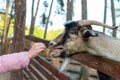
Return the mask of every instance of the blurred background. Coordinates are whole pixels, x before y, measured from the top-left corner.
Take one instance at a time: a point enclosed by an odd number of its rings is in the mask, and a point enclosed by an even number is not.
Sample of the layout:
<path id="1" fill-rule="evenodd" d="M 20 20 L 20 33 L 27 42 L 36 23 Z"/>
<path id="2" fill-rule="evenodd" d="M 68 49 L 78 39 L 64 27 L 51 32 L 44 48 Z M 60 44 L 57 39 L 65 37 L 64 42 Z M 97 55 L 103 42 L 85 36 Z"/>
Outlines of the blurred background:
<path id="1" fill-rule="evenodd" d="M 57 35 L 63 31 L 64 27 L 64 25 L 63 25 L 66 21 L 73 20 L 79 20 L 83 19 L 96 20 L 110 25 L 119 26 L 120 24 L 120 0 L 81 0 L 26 0 L 25 9 L 26 16 L 25 29 L 25 35 L 34 35 L 34 36 L 50 40 L 51 39 L 53 39 Z M 15 4 L 14 0 L 1 0 L 0 3 L 0 37 L 1 35 L 2 37 L 5 26 L 7 26 L 9 27 L 7 31 L 8 36 L 6 37 L 13 37 L 14 23 L 15 11 Z M 113 34 L 115 36 L 119 37 L 119 28 L 118 30 L 113 32 L 107 29 L 102 29 L 102 27 L 92 27 L 96 30 L 98 30 L 109 34 Z"/>

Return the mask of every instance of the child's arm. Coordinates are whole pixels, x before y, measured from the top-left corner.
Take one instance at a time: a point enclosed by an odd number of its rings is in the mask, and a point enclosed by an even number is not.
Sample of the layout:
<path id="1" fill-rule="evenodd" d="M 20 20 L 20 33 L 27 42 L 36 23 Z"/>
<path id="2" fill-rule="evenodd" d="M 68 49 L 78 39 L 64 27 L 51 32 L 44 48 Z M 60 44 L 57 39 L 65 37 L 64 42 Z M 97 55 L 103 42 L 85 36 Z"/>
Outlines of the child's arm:
<path id="1" fill-rule="evenodd" d="M 0 73 L 3 73 L 9 71 L 16 70 L 26 67 L 29 63 L 30 59 L 31 59 L 37 56 L 40 52 L 45 51 L 43 50 L 47 47 L 42 43 L 35 43 L 32 47 L 28 52 L 23 52 L 17 53 L 9 54 L 1 56 L 0 57 Z"/>
<path id="2" fill-rule="evenodd" d="M 0 56 L 0 73 L 3 73 L 9 71 L 16 70 L 26 67 L 29 63 L 30 59 L 28 57 L 28 53 L 26 52 L 22 52 L 18 53 L 15 53 L 6 55 Z"/>

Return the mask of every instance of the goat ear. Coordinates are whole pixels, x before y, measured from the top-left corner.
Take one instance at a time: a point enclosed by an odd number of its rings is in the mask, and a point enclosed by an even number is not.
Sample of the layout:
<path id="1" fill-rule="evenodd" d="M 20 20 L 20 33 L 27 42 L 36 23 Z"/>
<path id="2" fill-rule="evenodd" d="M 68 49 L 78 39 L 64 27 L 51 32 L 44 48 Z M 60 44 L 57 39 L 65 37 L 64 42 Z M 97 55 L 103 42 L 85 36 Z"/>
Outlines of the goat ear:
<path id="1" fill-rule="evenodd" d="M 92 30 L 88 29 L 86 29 L 82 31 L 82 34 L 84 38 L 93 37 L 97 37 L 99 35 L 97 33 Z"/>

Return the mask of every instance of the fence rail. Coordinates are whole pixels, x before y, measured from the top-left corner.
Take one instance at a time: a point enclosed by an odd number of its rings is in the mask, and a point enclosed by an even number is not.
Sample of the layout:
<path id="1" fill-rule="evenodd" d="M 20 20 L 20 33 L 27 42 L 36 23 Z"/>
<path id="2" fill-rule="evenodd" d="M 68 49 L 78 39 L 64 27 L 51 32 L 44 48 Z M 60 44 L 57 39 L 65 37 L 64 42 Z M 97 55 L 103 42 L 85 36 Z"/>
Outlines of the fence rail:
<path id="1" fill-rule="evenodd" d="M 35 59 L 31 60 L 30 65 L 29 64 L 28 68 L 24 69 L 23 73 L 24 71 L 24 79 L 27 80 L 31 79 L 34 80 L 70 80 L 70 77 L 66 76 L 65 74 L 61 73 L 54 67 L 48 62 L 43 58 L 41 56 L 37 56 Z"/>

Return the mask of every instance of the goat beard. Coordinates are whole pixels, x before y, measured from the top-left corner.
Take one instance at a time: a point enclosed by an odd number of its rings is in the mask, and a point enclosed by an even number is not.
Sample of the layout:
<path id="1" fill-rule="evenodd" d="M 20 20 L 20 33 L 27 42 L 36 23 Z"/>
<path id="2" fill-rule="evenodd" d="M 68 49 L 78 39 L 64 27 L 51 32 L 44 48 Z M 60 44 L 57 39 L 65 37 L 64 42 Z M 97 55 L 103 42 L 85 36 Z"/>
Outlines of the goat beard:
<path id="1" fill-rule="evenodd" d="M 53 52 L 52 51 L 50 56 L 56 58 L 60 57 L 64 59 L 62 64 L 59 70 L 61 72 L 65 71 L 65 70 L 68 66 L 70 64 L 71 60 L 70 56 L 68 55 L 64 52 L 59 53 Z"/>
<path id="2" fill-rule="evenodd" d="M 65 71 L 70 63 L 71 61 L 71 57 L 75 54 L 68 55 L 70 54 L 65 54 L 67 53 L 63 51 L 61 52 L 56 50 L 56 51 L 51 53 L 51 56 L 55 58 L 60 57 L 64 59 L 62 64 L 59 70 L 61 72 Z M 53 53 L 54 55 L 55 56 L 52 55 Z M 58 53 L 57 54 L 57 52 L 58 52 Z"/>
<path id="3" fill-rule="evenodd" d="M 67 68 L 71 61 L 71 58 L 70 57 L 66 57 L 65 59 L 64 57 L 63 65 L 62 63 L 61 67 L 59 71 L 61 72 L 65 71 L 66 67 Z"/>
<path id="4" fill-rule="evenodd" d="M 62 52 L 60 56 L 60 57 L 64 59 L 63 64 L 62 63 L 61 67 L 59 71 L 62 72 L 66 70 L 71 61 L 71 57 L 76 54 L 76 53 L 69 55 L 64 52 Z"/>
<path id="5" fill-rule="evenodd" d="M 71 57 L 74 55 L 69 55 L 64 52 L 62 52 L 59 57 L 60 57 L 64 59 L 62 64 L 59 70 L 61 72 L 65 71 L 70 63 L 71 61 Z"/>

